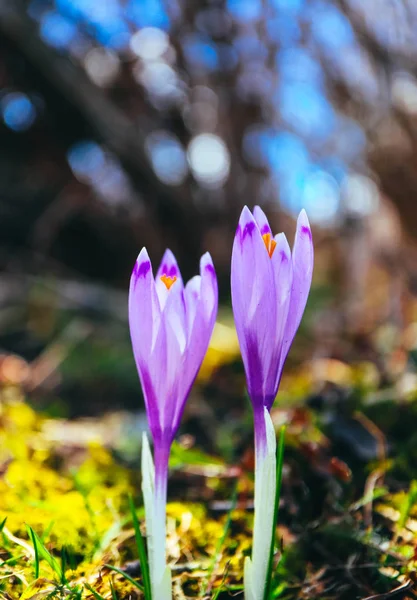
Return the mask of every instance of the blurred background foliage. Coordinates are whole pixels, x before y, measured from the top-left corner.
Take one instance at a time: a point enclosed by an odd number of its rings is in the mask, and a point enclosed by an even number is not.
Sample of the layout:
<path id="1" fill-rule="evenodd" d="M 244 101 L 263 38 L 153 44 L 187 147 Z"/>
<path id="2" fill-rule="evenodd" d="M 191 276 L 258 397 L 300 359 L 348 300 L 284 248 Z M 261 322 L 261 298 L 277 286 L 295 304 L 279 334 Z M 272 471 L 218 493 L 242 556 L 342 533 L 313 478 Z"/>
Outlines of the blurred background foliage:
<path id="1" fill-rule="evenodd" d="M 93 572 L 91 585 L 103 583 L 97 569 L 110 559 L 121 565 L 134 557 L 131 541 L 125 547 L 125 492 L 139 489 L 137 469 L 140 433 L 147 427 L 128 334 L 127 291 L 131 268 L 140 249 L 146 245 L 155 268 L 167 246 L 175 252 L 186 280 L 196 272 L 200 255 L 209 249 L 219 277 L 221 308 L 210 348 L 189 402 L 172 457 L 171 498 L 202 503 L 185 512 L 184 505 L 171 505 L 170 556 L 181 564 L 203 564 L 221 534 L 217 515 L 230 508 L 231 480 L 240 476 L 240 509 L 250 507 L 253 461 L 251 420 L 230 306 L 230 254 L 241 206 L 259 204 L 266 210 L 275 231 L 285 230 L 291 243 L 296 215 L 304 206 L 312 222 L 316 256 L 313 287 L 302 326 L 289 358 L 273 418 L 276 425 L 289 424 L 281 535 L 288 550 L 280 564 L 281 598 L 351 598 L 383 593 L 413 581 L 415 562 L 417 383 L 417 208 L 417 2 L 411 0 L 63 0 L 0 0 L 0 427 L 1 509 L 8 517 L 1 568 L 16 561 L 10 535 L 25 536 L 22 517 L 28 494 L 32 495 L 31 522 L 60 553 L 65 535 L 74 549 L 79 578 Z M 227 569 L 238 586 L 241 555 L 248 551 L 248 511 L 240 511 L 232 525 L 236 543 L 228 548 L 230 563 L 223 557 L 209 587 L 220 582 Z M 201 589 L 198 573 L 188 592 L 195 598 Z M 202 541 L 198 520 L 204 517 L 209 537 Z M 188 545 L 181 555 L 174 523 Z M 22 580 L 13 574 L 16 589 L 22 592 Z M 361 571 L 341 572 L 346 564 Z"/>
<path id="2" fill-rule="evenodd" d="M 138 388 L 127 337 L 126 292 L 131 267 L 140 248 L 146 245 L 156 265 L 167 246 L 176 253 L 186 278 L 195 273 L 201 252 L 210 250 L 218 272 L 222 302 L 229 303 L 230 250 L 241 206 L 259 203 L 266 209 L 276 230 L 294 231 L 293 217 L 305 206 L 313 224 L 317 254 L 314 291 L 310 305 L 319 354 L 334 354 L 339 332 L 359 335 L 383 320 L 399 324 L 404 318 L 404 299 L 416 287 L 413 237 L 417 235 L 415 121 L 417 111 L 416 42 L 417 5 L 407 0 L 381 0 L 364 3 L 351 0 L 210 0 L 188 3 L 177 0 L 0 0 L 0 342 L 6 352 L 13 352 L 32 364 L 30 390 L 56 390 L 57 379 L 68 388 L 58 395 L 70 400 L 69 415 L 96 405 L 96 411 L 116 402 L 133 406 Z M 236 350 L 227 310 L 216 340 L 231 356 Z"/>

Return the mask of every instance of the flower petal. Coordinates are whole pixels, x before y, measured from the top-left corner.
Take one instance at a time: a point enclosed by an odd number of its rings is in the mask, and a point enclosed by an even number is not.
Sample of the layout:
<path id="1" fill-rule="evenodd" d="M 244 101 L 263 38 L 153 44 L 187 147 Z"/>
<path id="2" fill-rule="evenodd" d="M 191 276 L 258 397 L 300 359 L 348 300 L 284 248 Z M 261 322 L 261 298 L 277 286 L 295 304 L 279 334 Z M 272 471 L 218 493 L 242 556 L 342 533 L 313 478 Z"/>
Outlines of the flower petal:
<path id="1" fill-rule="evenodd" d="M 269 222 L 263 210 L 256 204 L 253 211 L 253 216 L 259 228 L 261 235 L 268 233 L 273 234 L 270 227 Z"/>
<path id="2" fill-rule="evenodd" d="M 302 210 L 297 221 L 297 226 L 295 239 L 292 256 L 292 264 L 293 276 L 291 292 L 290 307 L 283 337 L 283 344 L 281 358 L 280 367 L 281 371 L 296 333 L 301 321 L 307 301 L 311 285 L 313 269 L 314 256 L 314 252 L 311 229 L 309 223 L 305 210 Z"/>
<path id="3" fill-rule="evenodd" d="M 270 410 L 278 390 L 281 373 L 281 358 L 284 333 L 290 306 L 293 273 L 291 255 L 291 251 L 286 237 L 283 232 L 275 236 L 276 246 L 273 254 L 271 258 L 275 283 L 277 306 L 276 330 L 274 336 L 277 343 L 274 349 L 274 354 L 271 359 L 270 370 L 268 378 L 268 383 L 271 387 L 267 390 L 266 396 L 267 398 L 266 407 Z"/>
<path id="4" fill-rule="evenodd" d="M 166 249 L 160 264 L 156 277 L 159 278 L 163 275 L 171 277 L 176 277 L 180 282 L 181 287 L 183 287 L 183 283 L 181 273 L 174 255 L 170 249 Z"/>
<path id="5" fill-rule="evenodd" d="M 151 378 L 154 384 L 159 410 L 159 420 L 163 437 L 173 437 L 176 429 L 173 430 L 173 416 L 176 412 L 179 399 L 179 383 L 182 377 L 183 369 L 183 357 L 180 348 L 177 336 L 165 312 L 161 320 L 160 331 L 154 351 L 149 359 L 152 370 Z"/>
<path id="6" fill-rule="evenodd" d="M 147 252 L 142 250 L 132 275 L 129 299 L 129 316 L 132 341 L 137 367 L 143 390 L 150 428 L 155 444 L 171 443 L 178 427 L 184 405 L 207 348 L 217 314 L 217 281 L 212 261 L 208 254 L 202 257 L 200 268 L 202 274 L 192 279 L 184 290 L 182 279 L 175 259 L 170 251 L 166 252 L 158 273 L 156 283 L 153 277 L 151 265 Z M 169 287 L 158 278 L 164 275 L 178 279 Z M 159 297 L 157 287 L 160 288 Z"/>
<path id="7" fill-rule="evenodd" d="M 210 326 L 213 328 L 217 313 L 218 301 L 218 288 L 217 279 L 211 255 L 207 252 L 201 257 L 200 264 L 201 288 L 200 299 L 205 318 Z"/>
<path id="8" fill-rule="evenodd" d="M 188 281 L 185 287 L 184 291 L 184 295 L 186 315 L 187 336 L 187 340 L 189 340 L 195 318 L 201 290 L 201 276 L 197 275 Z"/>
<path id="9" fill-rule="evenodd" d="M 256 222 L 249 210 L 245 207 L 242 212 L 234 241 L 232 256 L 231 281 L 232 303 L 236 328 L 246 373 L 249 395 L 253 401 L 264 400 L 266 378 L 270 370 L 270 362 L 277 342 L 274 335 L 276 330 L 277 304 L 274 278 L 271 260 Z"/>
<path id="10" fill-rule="evenodd" d="M 165 321 L 169 323 L 171 328 L 177 339 L 181 353 L 185 350 L 187 339 L 186 323 L 185 310 L 184 291 L 181 287 L 174 284 L 168 292 L 163 314 Z"/>
<path id="11" fill-rule="evenodd" d="M 218 295 L 217 280 L 211 257 L 207 252 L 200 260 L 200 278 L 194 278 L 192 285 L 186 287 L 187 301 L 187 310 L 194 312 L 192 323 L 188 338 L 188 342 L 181 378 L 179 397 L 185 399 L 177 408 L 174 418 L 174 423 L 179 423 L 186 399 L 197 375 L 209 344 L 217 314 L 218 302 Z"/>
<path id="12" fill-rule="evenodd" d="M 142 356 L 147 356 L 150 352 L 156 336 L 156 331 L 159 324 L 160 316 L 160 310 L 153 277 L 151 261 L 145 248 L 143 248 L 140 253 L 133 269 L 130 282 L 129 301 L 129 323 L 133 349 L 136 361 Z"/>
<path id="13" fill-rule="evenodd" d="M 177 280 L 174 285 L 183 289 L 184 285 L 178 265 L 174 255 L 169 249 L 166 249 L 157 272 L 155 279 L 155 283 L 158 296 L 160 302 L 161 310 L 163 310 L 168 296 L 168 290 L 161 278 L 164 275 L 172 278 L 176 277 Z"/>
<path id="14" fill-rule="evenodd" d="M 137 364 L 140 379 L 144 396 L 147 415 L 152 436 L 155 444 L 159 444 L 163 442 L 164 424 L 163 413 L 167 395 L 167 379 L 159 375 L 167 372 L 167 354 L 166 329 L 162 318 L 152 351 L 146 357 L 141 357 Z"/>

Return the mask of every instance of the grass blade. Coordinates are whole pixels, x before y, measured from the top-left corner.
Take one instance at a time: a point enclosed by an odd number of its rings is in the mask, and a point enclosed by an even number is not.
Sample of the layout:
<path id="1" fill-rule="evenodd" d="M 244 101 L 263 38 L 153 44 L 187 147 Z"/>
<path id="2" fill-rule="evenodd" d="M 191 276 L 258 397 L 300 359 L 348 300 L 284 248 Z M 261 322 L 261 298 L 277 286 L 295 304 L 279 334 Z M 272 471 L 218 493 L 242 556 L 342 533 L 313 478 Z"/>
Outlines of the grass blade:
<path id="1" fill-rule="evenodd" d="M 121 575 L 135 587 L 141 591 L 143 593 L 145 592 L 144 588 L 140 583 L 136 581 L 129 575 L 125 572 L 119 568 L 108 564 L 103 565 L 109 569 Z"/>
<path id="2" fill-rule="evenodd" d="M 94 597 L 95 599 L 96 600 L 105 600 L 105 598 L 91 587 L 88 583 L 84 583 L 84 587 L 86 587 Z"/>
<path id="3" fill-rule="evenodd" d="M 34 552 L 35 574 L 35 579 L 39 579 L 39 559 L 38 546 L 35 539 L 33 530 L 28 526 L 26 526 L 28 534 L 34 548 Z"/>
<path id="4" fill-rule="evenodd" d="M 151 582 L 150 580 L 149 565 L 144 542 L 143 537 L 142 537 L 133 499 L 130 494 L 128 498 L 135 534 L 136 543 L 138 551 L 142 574 L 144 592 L 146 600 L 152 600 Z"/>
<path id="5" fill-rule="evenodd" d="M 113 583 L 111 579 L 109 579 L 109 582 L 112 596 L 112 600 L 118 600 L 117 594 L 114 588 Z"/>
<path id="6" fill-rule="evenodd" d="M 2 532 L 7 520 L 7 515 L 0 524 L 0 533 Z"/>
<path id="7" fill-rule="evenodd" d="M 38 536 L 32 528 L 28 525 L 26 525 L 27 530 L 30 538 L 34 547 L 35 557 L 35 578 L 37 579 L 39 576 L 39 563 L 41 558 L 45 560 L 56 574 L 58 578 L 61 583 L 65 583 L 65 575 L 56 559 L 51 555 L 47 549 L 43 544 Z"/>
<path id="8" fill-rule="evenodd" d="M 61 583 L 64 584 L 66 583 L 65 578 L 65 574 L 67 567 L 67 555 L 66 551 L 65 546 L 63 546 L 61 552 L 61 570 L 62 574 Z"/>
<path id="9" fill-rule="evenodd" d="M 283 462 L 285 442 L 285 426 L 282 426 L 280 432 L 279 441 L 277 449 L 277 465 L 276 488 L 273 525 L 271 535 L 271 542 L 269 560 L 268 564 L 266 584 L 265 585 L 264 600 L 269 600 L 272 580 L 272 573 L 274 553 L 276 524 L 278 516 L 279 506 L 281 491 L 282 478 Z"/>

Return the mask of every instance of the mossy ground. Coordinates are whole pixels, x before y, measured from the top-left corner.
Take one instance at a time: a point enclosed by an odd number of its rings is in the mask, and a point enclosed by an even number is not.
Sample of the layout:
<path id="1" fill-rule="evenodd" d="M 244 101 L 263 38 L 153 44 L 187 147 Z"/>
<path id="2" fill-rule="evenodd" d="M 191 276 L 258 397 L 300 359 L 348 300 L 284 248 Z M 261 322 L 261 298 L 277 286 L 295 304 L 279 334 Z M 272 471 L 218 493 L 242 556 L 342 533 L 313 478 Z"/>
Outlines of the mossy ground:
<path id="1" fill-rule="evenodd" d="M 334 600 L 414 598 L 417 561 L 417 392 L 412 351 L 399 357 L 396 349 L 382 358 L 392 371 L 388 378 L 370 360 L 348 364 L 334 360 L 323 360 L 301 367 L 283 380 L 280 399 L 271 415 L 278 431 L 283 423 L 287 425 L 285 460 L 278 532 L 281 543 L 277 553 L 272 597 L 284 600 Z M 110 567 L 123 569 L 136 582 L 141 582 L 141 571 L 127 496 L 132 494 L 142 526 L 138 440 L 140 436 L 121 427 L 117 416 L 81 421 L 55 420 L 32 409 L 19 386 L 3 382 L 0 401 L 0 598 L 142 598 L 141 590 Z M 213 412 L 217 454 L 186 433 L 173 446 L 169 491 L 167 549 L 173 571 L 175 599 L 242 597 L 242 571 L 244 556 L 250 553 L 252 519 L 253 461 L 250 411 L 240 395 L 241 412 L 235 414 L 233 405 Z M 55 561 L 39 554 L 39 574 L 27 526 L 31 527 Z M 230 377 L 243 383 L 240 365 L 228 368 Z M 215 397 L 213 379 L 204 378 L 202 385 Z M 393 361 L 406 361 L 408 369 L 393 369 Z M 123 433 L 110 439 L 106 432 L 109 428 Z M 231 511 L 233 492 L 237 485 L 237 504 Z M 226 377 L 217 373 L 217 386 Z"/>

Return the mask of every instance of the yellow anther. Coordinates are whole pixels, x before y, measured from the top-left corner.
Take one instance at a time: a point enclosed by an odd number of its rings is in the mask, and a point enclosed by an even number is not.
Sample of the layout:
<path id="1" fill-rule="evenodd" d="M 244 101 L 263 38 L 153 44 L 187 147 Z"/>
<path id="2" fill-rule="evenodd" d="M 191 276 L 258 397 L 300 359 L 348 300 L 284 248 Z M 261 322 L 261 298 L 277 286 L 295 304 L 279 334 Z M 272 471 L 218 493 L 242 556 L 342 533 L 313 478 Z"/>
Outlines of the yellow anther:
<path id="1" fill-rule="evenodd" d="M 262 235 L 262 237 L 266 248 L 270 257 L 272 257 L 272 256 L 277 244 L 275 240 L 274 240 L 269 232 Z"/>
<path id="2" fill-rule="evenodd" d="M 177 278 L 178 277 L 174 276 L 172 277 L 164 274 L 164 275 L 161 276 L 160 279 L 165 285 L 168 290 L 170 289 L 172 285 L 176 282 Z"/>

